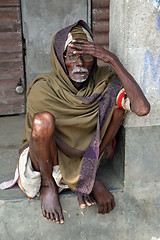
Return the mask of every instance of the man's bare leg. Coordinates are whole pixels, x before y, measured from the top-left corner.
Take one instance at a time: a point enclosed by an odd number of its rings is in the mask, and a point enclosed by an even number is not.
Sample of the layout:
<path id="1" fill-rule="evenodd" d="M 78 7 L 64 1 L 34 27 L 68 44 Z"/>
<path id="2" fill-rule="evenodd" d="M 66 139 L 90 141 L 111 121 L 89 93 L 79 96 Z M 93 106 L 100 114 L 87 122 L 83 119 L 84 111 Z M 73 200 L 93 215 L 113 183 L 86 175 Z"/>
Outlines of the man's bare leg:
<path id="1" fill-rule="evenodd" d="M 47 112 L 39 113 L 34 115 L 32 126 L 32 131 L 29 145 L 30 149 L 30 154 L 32 163 L 35 169 L 36 170 L 41 172 L 41 181 L 42 179 L 41 185 L 40 196 L 42 212 L 44 216 L 48 219 L 56 222 L 62 224 L 64 223 L 64 219 L 58 193 L 56 184 L 52 176 L 53 166 L 58 164 L 57 154 L 57 150 L 55 141 L 54 137 L 55 123 L 54 118 L 51 114 Z"/>
<path id="2" fill-rule="evenodd" d="M 55 136 L 56 144 L 61 151 L 62 151 L 67 155 L 78 158 L 82 158 L 84 154 L 84 151 L 78 150 L 73 148 L 66 143 L 61 139 L 59 137 Z M 91 206 L 96 204 L 96 202 L 93 197 L 92 194 L 87 197 L 82 197 L 78 196 L 78 201 L 81 208 L 84 209 L 88 206 Z"/>
<path id="3" fill-rule="evenodd" d="M 100 180 L 96 179 L 95 181 L 91 195 L 88 197 L 84 197 L 78 196 L 78 198 L 79 204 L 82 209 L 84 209 L 88 206 L 95 205 L 95 202 L 97 202 L 98 206 L 98 213 L 103 213 L 101 214 L 109 213 L 114 207 L 115 206 L 114 197 L 108 190 L 105 186 Z M 123 119 L 123 115 L 124 111 L 120 109 L 115 109 L 113 114 L 112 119 L 107 129 L 104 137 L 100 146 L 100 151 L 99 155 L 101 155 L 104 151 L 108 144 L 113 140 L 117 133 L 121 125 Z M 92 202 L 92 204 L 89 203 Z"/>
<path id="4" fill-rule="evenodd" d="M 98 213 L 103 213 L 101 214 L 109 213 L 115 206 L 114 196 L 110 193 L 103 183 L 98 179 L 95 179 L 95 182 L 93 188 L 92 193 L 98 205 Z M 100 147 L 100 151 L 99 155 L 101 155 L 104 151 L 108 144 L 113 140 L 117 133 L 121 125 L 124 115 L 124 111 L 121 109 L 115 109 L 113 114 L 112 119 L 105 134 L 101 144 Z"/>
<path id="5" fill-rule="evenodd" d="M 122 123 L 124 116 L 124 111 L 121 109 L 119 108 L 114 110 L 112 118 L 110 123 L 107 129 L 102 141 L 100 145 L 99 154 L 100 157 L 101 155 L 104 151 L 108 144 L 110 144 L 110 143 L 115 137 Z"/>

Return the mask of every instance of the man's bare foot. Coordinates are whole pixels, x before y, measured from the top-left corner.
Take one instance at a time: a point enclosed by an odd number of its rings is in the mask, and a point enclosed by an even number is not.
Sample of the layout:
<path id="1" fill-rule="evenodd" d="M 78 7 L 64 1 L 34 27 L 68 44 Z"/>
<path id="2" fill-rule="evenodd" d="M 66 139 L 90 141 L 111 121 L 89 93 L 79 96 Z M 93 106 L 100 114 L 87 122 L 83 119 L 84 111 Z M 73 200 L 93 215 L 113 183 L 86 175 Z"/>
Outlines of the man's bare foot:
<path id="1" fill-rule="evenodd" d="M 103 213 L 101 214 L 109 213 L 115 206 L 114 196 L 109 192 L 105 186 L 100 180 L 96 179 L 94 184 L 92 192 L 93 196 L 96 201 L 98 205 L 98 213 Z"/>
<path id="2" fill-rule="evenodd" d="M 91 193 L 90 195 L 86 197 L 82 196 L 78 196 L 78 200 L 80 208 L 83 209 L 84 209 L 88 206 L 92 206 L 96 204 L 96 202 Z"/>
<path id="3" fill-rule="evenodd" d="M 53 220 L 51 221 L 61 224 L 65 223 L 64 222 L 64 218 L 62 213 L 62 209 L 60 204 L 59 197 L 57 190 L 54 186 L 52 187 L 45 186 L 41 188 L 40 198 L 41 202 L 41 207 L 43 216 L 47 218 L 49 220 Z"/>

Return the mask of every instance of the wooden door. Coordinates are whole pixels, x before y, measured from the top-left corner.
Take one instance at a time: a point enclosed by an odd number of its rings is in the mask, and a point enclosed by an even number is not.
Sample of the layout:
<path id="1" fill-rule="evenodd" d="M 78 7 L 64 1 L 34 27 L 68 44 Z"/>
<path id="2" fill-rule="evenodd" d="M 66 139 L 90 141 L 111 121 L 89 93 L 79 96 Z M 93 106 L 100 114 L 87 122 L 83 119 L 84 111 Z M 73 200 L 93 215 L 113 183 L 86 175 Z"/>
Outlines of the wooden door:
<path id="1" fill-rule="evenodd" d="M 110 0 L 92 0 L 92 30 L 95 43 L 96 43 L 106 49 L 110 48 L 109 47 L 109 8 Z M 104 66 L 105 64 L 99 61 L 98 64 L 99 65 Z"/>
<path id="2" fill-rule="evenodd" d="M 21 20 L 20 8 L 20 4 L 19 0 L 0 0 L 0 115 L 9 115 L 23 113 L 25 112 L 25 94 L 24 75 L 23 58 L 22 43 Z"/>

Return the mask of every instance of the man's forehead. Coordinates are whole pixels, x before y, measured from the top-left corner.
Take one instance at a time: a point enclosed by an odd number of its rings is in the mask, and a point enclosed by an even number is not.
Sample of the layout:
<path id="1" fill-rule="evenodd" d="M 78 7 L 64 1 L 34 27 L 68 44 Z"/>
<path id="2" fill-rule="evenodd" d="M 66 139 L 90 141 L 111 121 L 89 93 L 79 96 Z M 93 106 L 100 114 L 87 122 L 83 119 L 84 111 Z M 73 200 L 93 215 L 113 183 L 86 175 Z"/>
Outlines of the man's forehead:
<path id="1" fill-rule="evenodd" d="M 72 48 L 68 45 L 66 50 L 66 54 L 73 53 L 75 50 L 76 49 Z"/>
<path id="2" fill-rule="evenodd" d="M 70 47 L 70 44 L 72 44 L 72 42 L 70 42 L 67 47 L 66 50 L 66 54 L 71 53 L 72 53 L 76 50 L 72 47 Z M 86 41 L 86 40 L 85 39 L 85 41 Z M 87 40 L 87 42 L 88 42 L 88 41 Z"/>
<path id="3" fill-rule="evenodd" d="M 91 42 L 93 42 L 93 40 L 90 34 L 85 28 L 80 25 L 76 25 L 78 26 L 73 27 L 69 33 L 68 32 L 68 36 L 65 42 L 64 51 L 65 51 L 70 42 L 72 42 L 74 40 L 85 40 Z"/>

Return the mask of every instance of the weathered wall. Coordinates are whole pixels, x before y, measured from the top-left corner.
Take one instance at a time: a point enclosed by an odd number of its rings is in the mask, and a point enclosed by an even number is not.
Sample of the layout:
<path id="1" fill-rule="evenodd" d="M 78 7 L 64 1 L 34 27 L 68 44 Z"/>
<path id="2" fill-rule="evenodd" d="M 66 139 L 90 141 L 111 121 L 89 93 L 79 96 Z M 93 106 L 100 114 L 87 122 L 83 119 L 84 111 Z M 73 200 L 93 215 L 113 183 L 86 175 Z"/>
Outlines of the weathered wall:
<path id="1" fill-rule="evenodd" d="M 160 105 L 160 14 L 153 5 L 153 0 L 149 0 L 145 1 L 137 0 L 132 1 L 130 0 L 122 0 L 118 2 L 118 4 L 116 0 L 111 0 L 110 5 L 110 48 L 113 52 L 117 54 L 131 74 L 133 75 L 142 88 L 151 104 L 151 111 L 149 115 L 145 117 L 141 118 L 131 115 L 127 116 L 125 123 L 125 126 L 129 127 L 144 126 L 160 125 L 160 119 L 159 115 Z"/>
<path id="2" fill-rule="evenodd" d="M 41 73 L 47 72 L 52 70 L 50 63 L 50 49 L 52 37 L 58 30 L 66 26 L 75 22 L 80 19 L 82 19 L 90 23 L 90 0 L 73 0 L 75 1 L 69 0 L 62 1 L 52 0 L 45 1 L 43 0 L 21 0 L 22 8 L 22 20 L 24 37 L 26 40 L 26 55 L 25 59 L 26 63 L 26 74 L 27 86 L 34 78 L 34 77 Z"/>
<path id="3" fill-rule="evenodd" d="M 140 0 L 122 0 L 118 2 L 115 0 L 111 0 L 110 5 L 110 50 L 119 56 L 124 65 L 134 77 L 141 87 L 145 94 L 151 105 L 151 113 L 145 117 L 137 117 L 136 115 L 129 113 L 124 123 L 125 131 L 125 166 L 124 171 L 125 175 L 124 180 L 124 187 L 125 191 L 131 191 L 131 194 L 135 196 L 140 193 L 143 195 L 144 190 L 151 191 L 153 188 L 157 193 L 157 197 L 159 197 L 158 190 L 160 186 L 160 180 L 159 176 L 160 166 L 159 162 L 160 150 L 159 146 L 160 136 L 160 113 L 159 115 L 160 107 L 160 13 L 153 5 L 153 0 L 142 1 Z"/>

